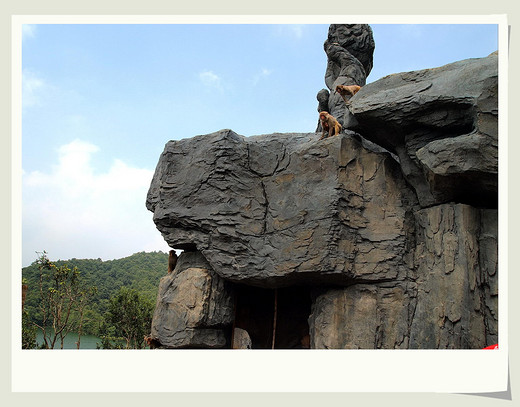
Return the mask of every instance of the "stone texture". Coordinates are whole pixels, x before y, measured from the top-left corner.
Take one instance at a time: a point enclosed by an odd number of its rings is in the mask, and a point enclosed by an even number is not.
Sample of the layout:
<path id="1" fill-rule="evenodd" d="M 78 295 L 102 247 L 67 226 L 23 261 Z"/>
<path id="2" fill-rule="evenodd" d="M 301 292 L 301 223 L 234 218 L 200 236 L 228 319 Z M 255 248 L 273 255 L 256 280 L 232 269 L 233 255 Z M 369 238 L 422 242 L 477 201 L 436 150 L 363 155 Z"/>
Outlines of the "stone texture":
<path id="1" fill-rule="evenodd" d="M 232 348 L 235 349 L 252 349 L 252 342 L 250 337 L 247 331 L 243 329 L 239 328 L 235 328 L 233 334 L 233 343 Z"/>
<path id="2" fill-rule="evenodd" d="M 498 56 L 495 52 L 486 58 L 474 59 L 457 62 L 437 68 L 390 75 L 367 85 L 354 97 L 350 108 L 356 123 L 344 127 L 354 129 L 368 139 L 398 155 L 406 178 L 415 189 L 422 207 L 453 201 L 496 208 L 497 203 L 498 177 Z"/>
<path id="3" fill-rule="evenodd" d="M 410 333 L 410 348 L 481 348 L 489 344 L 488 340 L 496 340 L 495 319 L 492 315 L 497 316 L 497 298 L 485 298 L 490 294 L 488 282 L 481 277 L 492 275 L 497 266 L 496 257 L 492 255 L 485 259 L 480 254 L 480 241 L 485 245 L 490 237 L 486 230 L 489 224 L 488 219 L 493 219 L 496 214 L 496 210 L 481 210 L 465 205 L 447 204 L 421 210 L 416 213 L 417 235 L 417 243 L 415 258 L 418 290 L 416 307 Z M 491 254 L 495 248 L 484 247 L 482 252 Z M 485 313 L 487 307 L 491 314 Z"/>
<path id="4" fill-rule="evenodd" d="M 345 85 L 356 84 L 362 86 L 364 85 L 373 65 L 373 54 L 375 47 L 372 30 L 368 24 L 332 24 L 329 26 L 328 37 L 324 44 L 324 49 L 327 55 L 328 59 L 327 67 L 325 77 L 325 83 L 329 89 L 334 90 L 337 85 Z M 354 83 L 346 83 L 346 81 L 351 81 Z"/>
<path id="5" fill-rule="evenodd" d="M 331 289 L 318 296 L 313 304 L 313 309 L 309 319 L 311 342 L 311 349 L 392 349 L 407 348 L 409 332 L 408 325 L 412 305 L 411 301 L 413 293 L 407 290 L 408 282 L 394 285 L 387 283 L 375 284 L 357 284 L 344 289 Z"/>
<path id="6" fill-rule="evenodd" d="M 497 342 L 497 311 L 496 270 L 497 264 L 495 231 L 488 230 L 489 225 L 495 225 L 496 210 L 479 210 L 463 204 L 447 204 L 421 210 L 416 213 L 417 243 L 414 252 L 414 265 L 411 273 L 406 280 L 375 284 L 358 284 L 342 289 L 333 289 L 320 293 L 315 300 L 309 321 L 313 348 L 378 349 L 452 349 L 481 348 Z"/>
<path id="7" fill-rule="evenodd" d="M 214 273 L 202 255 L 196 252 L 188 253 L 181 253 L 181 255 L 174 271 L 163 277 L 160 281 L 156 306 L 152 322 L 151 335 L 152 339 L 163 347 L 170 348 L 200 347 L 211 348 L 221 348 L 226 346 L 229 341 L 222 326 L 231 324 L 233 320 L 233 304 L 232 295 L 225 282 Z"/>
<path id="8" fill-rule="evenodd" d="M 498 343 L 498 238 L 498 210 L 481 210 L 480 215 L 479 254 L 480 272 L 478 276 L 479 284 L 483 287 L 482 300 L 484 316 L 484 320 L 486 327 L 486 344 L 494 344 Z"/>
<path id="9" fill-rule="evenodd" d="M 357 140 L 348 134 L 319 141 L 317 134 L 286 134 L 245 138 L 227 130 L 212 134 L 168 143 L 158 165 L 148 196 L 148 208 L 154 211 L 154 221 L 170 246 L 179 249 L 194 247 L 201 251 L 212 267 L 220 276 L 231 281 L 273 287 L 305 282 L 348 284 L 353 280 L 374 281 L 407 275 L 406 266 L 402 260 L 405 256 L 410 217 L 407 211 L 414 203 L 415 198 L 402 176 L 397 163 L 390 155 L 369 151 Z"/>

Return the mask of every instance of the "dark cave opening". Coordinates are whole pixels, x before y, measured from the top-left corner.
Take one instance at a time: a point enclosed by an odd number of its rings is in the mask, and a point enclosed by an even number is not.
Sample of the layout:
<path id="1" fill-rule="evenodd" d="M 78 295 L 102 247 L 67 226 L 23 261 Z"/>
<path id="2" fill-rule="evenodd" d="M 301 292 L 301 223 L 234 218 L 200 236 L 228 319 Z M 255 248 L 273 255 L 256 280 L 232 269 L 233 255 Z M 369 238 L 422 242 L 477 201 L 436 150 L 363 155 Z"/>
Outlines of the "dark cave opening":
<path id="1" fill-rule="evenodd" d="M 310 288 L 302 286 L 297 286 L 274 289 L 268 289 L 243 285 L 235 285 L 236 295 L 234 328 L 239 328 L 247 331 L 251 340 L 252 349 L 272 349 L 274 336 L 274 349 L 302 349 L 309 348 L 309 328 L 308 321 L 311 311 L 311 301 Z"/>
<path id="2" fill-rule="evenodd" d="M 178 244 L 172 247 L 175 249 L 180 250 L 181 250 L 185 252 L 196 252 L 197 250 L 197 248 L 195 244 L 193 243 L 185 243 L 181 244 Z"/>

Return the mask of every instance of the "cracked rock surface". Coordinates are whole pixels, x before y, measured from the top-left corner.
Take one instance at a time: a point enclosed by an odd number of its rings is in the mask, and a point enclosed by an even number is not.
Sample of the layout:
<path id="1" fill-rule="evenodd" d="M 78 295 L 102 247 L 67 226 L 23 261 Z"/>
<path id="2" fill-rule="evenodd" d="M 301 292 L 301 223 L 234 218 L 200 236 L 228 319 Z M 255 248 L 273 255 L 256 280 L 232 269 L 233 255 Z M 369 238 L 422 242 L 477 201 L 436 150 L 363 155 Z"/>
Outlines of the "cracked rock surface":
<path id="1" fill-rule="evenodd" d="M 416 243 L 411 271 L 408 279 L 374 284 L 356 284 L 346 288 L 325 290 L 314 300 L 312 313 L 309 319 L 313 348 L 351 349 L 479 349 L 498 341 L 497 311 L 496 232 L 487 229 L 496 225 L 496 210 L 480 210 L 461 204 L 446 204 L 416 211 Z"/>
<path id="2" fill-rule="evenodd" d="M 225 281 L 217 276 L 202 255 L 196 252 L 182 253 L 173 272 L 163 277 L 160 281 L 156 306 L 154 313 L 151 330 L 151 336 L 165 348 L 223 348 L 229 340 L 226 331 L 221 328 L 233 322 L 233 307 L 232 294 Z"/>
<path id="3" fill-rule="evenodd" d="M 231 281 L 267 287 L 277 287 L 300 283 L 332 283 L 346 285 L 356 281 L 375 281 L 404 278 L 407 274 L 406 255 L 411 213 L 406 212 L 415 204 L 415 197 L 402 176 L 397 163 L 390 155 L 370 151 L 349 134 L 318 141 L 318 134 L 283 134 L 245 138 L 229 130 L 212 134 L 168 143 L 161 157 L 148 197 L 148 208 L 154 212 L 154 221 L 170 246 L 178 249 L 195 248 L 203 254 L 217 274 Z"/>

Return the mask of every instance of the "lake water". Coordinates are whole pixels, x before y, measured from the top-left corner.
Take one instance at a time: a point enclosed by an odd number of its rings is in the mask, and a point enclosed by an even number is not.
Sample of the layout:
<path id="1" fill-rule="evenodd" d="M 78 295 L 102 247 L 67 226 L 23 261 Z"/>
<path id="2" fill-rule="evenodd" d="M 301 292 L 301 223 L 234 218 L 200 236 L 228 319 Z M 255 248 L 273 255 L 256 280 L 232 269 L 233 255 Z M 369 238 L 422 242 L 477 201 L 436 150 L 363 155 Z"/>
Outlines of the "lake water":
<path id="1" fill-rule="evenodd" d="M 96 343 L 99 343 L 101 346 L 101 338 L 91 335 L 82 335 L 80 342 L 80 349 L 96 349 Z M 77 349 L 76 343 L 78 339 L 78 334 L 71 332 L 65 337 L 64 342 L 64 349 Z M 38 346 L 44 343 L 43 338 L 43 333 L 38 329 L 36 339 Z M 58 339 L 55 344 L 54 349 L 60 349 L 60 340 Z"/>

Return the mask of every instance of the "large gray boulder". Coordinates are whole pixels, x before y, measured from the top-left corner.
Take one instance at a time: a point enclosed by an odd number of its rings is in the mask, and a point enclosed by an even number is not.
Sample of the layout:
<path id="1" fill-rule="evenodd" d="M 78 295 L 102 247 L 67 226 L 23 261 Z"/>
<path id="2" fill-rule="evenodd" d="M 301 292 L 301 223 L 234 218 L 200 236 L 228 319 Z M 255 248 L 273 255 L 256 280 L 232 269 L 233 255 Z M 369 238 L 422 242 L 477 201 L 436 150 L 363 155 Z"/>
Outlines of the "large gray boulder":
<path id="1" fill-rule="evenodd" d="M 349 284 L 354 280 L 371 281 L 402 278 L 408 273 L 404 262 L 410 230 L 410 209 L 415 203 L 415 196 L 403 178 L 398 164 L 390 155 L 366 150 L 357 139 L 345 134 L 319 141 L 319 134 L 283 134 L 245 138 L 227 130 L 212 134 L 168 143 L 161 157 L 149 191 L 147 205 L 154 214 L 154 221 L 169 245 L 174 248 L 199 250 L 219 276 L 232 281 L 267 287 L 279 287 L 297 283 L 326 283 Z"/>

